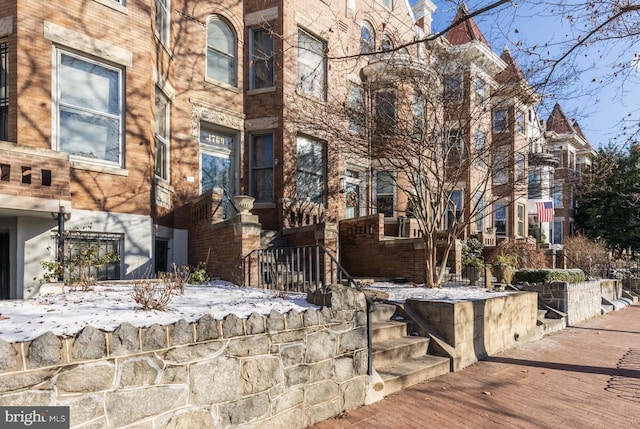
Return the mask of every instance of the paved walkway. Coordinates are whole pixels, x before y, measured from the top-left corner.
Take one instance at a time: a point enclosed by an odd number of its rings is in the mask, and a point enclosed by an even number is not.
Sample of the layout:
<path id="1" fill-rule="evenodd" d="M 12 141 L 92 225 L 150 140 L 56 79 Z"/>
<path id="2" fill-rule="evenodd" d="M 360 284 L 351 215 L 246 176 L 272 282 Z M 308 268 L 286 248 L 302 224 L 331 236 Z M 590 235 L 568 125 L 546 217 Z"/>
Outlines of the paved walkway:
<path id="1" fill-rule="evenodd" d="M 369 406 L 348 412 L 342 417 L 325 421 L 312 428 L 319 429 L 360 428 L 372 429 L 421 428 L 537 428 L 580 428 L 640 428 L 640 303 L 618 311 L 599 316 L 581 324 L 547 336 L 538 341 L 521 345 L 500 355 L 478 363 L 456 373 L 451 373 L 418 385 Z"/>

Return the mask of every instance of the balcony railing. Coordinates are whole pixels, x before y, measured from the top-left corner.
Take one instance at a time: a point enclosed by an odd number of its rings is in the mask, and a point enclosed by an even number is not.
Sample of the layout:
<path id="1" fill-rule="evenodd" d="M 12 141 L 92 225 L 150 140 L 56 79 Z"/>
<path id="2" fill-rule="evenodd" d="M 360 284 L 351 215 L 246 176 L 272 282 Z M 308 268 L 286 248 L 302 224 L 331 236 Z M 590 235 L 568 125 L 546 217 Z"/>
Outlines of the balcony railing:
<path id="1" fill-rule="evenodd" d="M 70 166 L 68 154 L 47 149 L 28 147 L 0 141 L 0 195 L 17 197 L 5 200 L 0 208 L 25 209 L 39 211 L 50 211 L 52 207 L 56 209 L 60 206 L 70 202 Z M 13 203 L 17 207 L 10 207 Z"/>

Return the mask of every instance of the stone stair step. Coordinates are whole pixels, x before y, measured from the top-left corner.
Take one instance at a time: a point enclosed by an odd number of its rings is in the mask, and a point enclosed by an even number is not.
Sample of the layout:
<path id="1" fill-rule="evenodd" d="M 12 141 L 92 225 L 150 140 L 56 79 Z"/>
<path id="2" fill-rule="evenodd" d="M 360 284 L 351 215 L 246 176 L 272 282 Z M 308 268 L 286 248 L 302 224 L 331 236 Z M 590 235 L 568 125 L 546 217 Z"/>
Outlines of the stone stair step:
<path id="1" fill-rule="evenodd" d="M 404 336 L 406 337 L 394 338 L 378 342 L 373 344 L 373 364 L 374 368 L 381 368 L 406 359 L 424 356 L 427 352 L 430 339 L 417 336 Z"/>
<path id="2" fill-rule="evenodd" d="M 388 321 L 384 322 L 372 322 L 372 339 L 374 343 L 384 341 L 393 338 L 397 338 L 407 336 L 407 323 L 398 321 Z"/>
<path id="3" fill-rule="evenodd" d="M 450 358 L 430 355 L 425 355 L 420 357 L 416 357 L 395 363 L 376 370 L 384 382 L 384 397 L 397 392 L 411 386 L 450 372 Z"/>
<path id="4" fill-rule="evenodd" d="M 380 322 L 389 321 L 394 314 L 396 310 L 396 306 L 391 304 L 385 304 L 377 303 L 374 308 L 372 315 L 372 322 Z"/>

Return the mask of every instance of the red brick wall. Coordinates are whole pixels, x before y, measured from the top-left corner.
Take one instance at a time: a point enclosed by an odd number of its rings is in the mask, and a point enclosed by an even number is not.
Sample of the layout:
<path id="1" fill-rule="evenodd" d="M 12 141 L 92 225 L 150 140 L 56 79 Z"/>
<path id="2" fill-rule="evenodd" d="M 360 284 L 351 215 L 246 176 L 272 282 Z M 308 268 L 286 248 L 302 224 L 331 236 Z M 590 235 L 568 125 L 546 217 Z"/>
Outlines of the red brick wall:
<path id="1" fill-rule="evenodd" d="M 358 277 L 381 277 L 386 278 L 405 277 L 410 281 L 422 284 L 425 280 L 425 258 L 424 241 L 419 238 L 383 238 L 384 222 L 383 215 L 375 215 L 367 217 L 340 221 L 340 245 L 341 263 L 350 275 Z"/>

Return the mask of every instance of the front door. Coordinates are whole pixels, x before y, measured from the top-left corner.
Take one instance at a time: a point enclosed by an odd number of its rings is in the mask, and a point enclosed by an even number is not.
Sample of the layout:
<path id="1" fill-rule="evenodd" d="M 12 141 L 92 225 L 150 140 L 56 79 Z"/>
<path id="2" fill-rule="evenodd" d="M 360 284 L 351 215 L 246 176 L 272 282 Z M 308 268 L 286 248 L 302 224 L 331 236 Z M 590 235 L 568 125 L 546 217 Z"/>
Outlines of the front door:
<path id="1" fill-rule="evenodd" d="M 358 171 L 348 170 L 346 172 L 346 181 L 345 192 L 346 204 L 345 219 L 360 217 L 361 186 L 360 185 L 360 174 Z"/>
<path id="2" fill-rule="evenodd" d="M 9 233 L 3 231 L 0 235 L 0 299 L 10 299 L 10 246 Z"/>
<path id="3" fill-rule="evenodd" d="M 227 214 L 227 206 L 228 199 L 234 195 L 234 167 L 235 135 L 233 132 L 222 131 L 213 125 L 203 122 L 201 125 L 200 136 L 201 168 L 201 194 L 213 189 L 221 189 L 224 191 L 222 211 L 224 218 Z"/>

